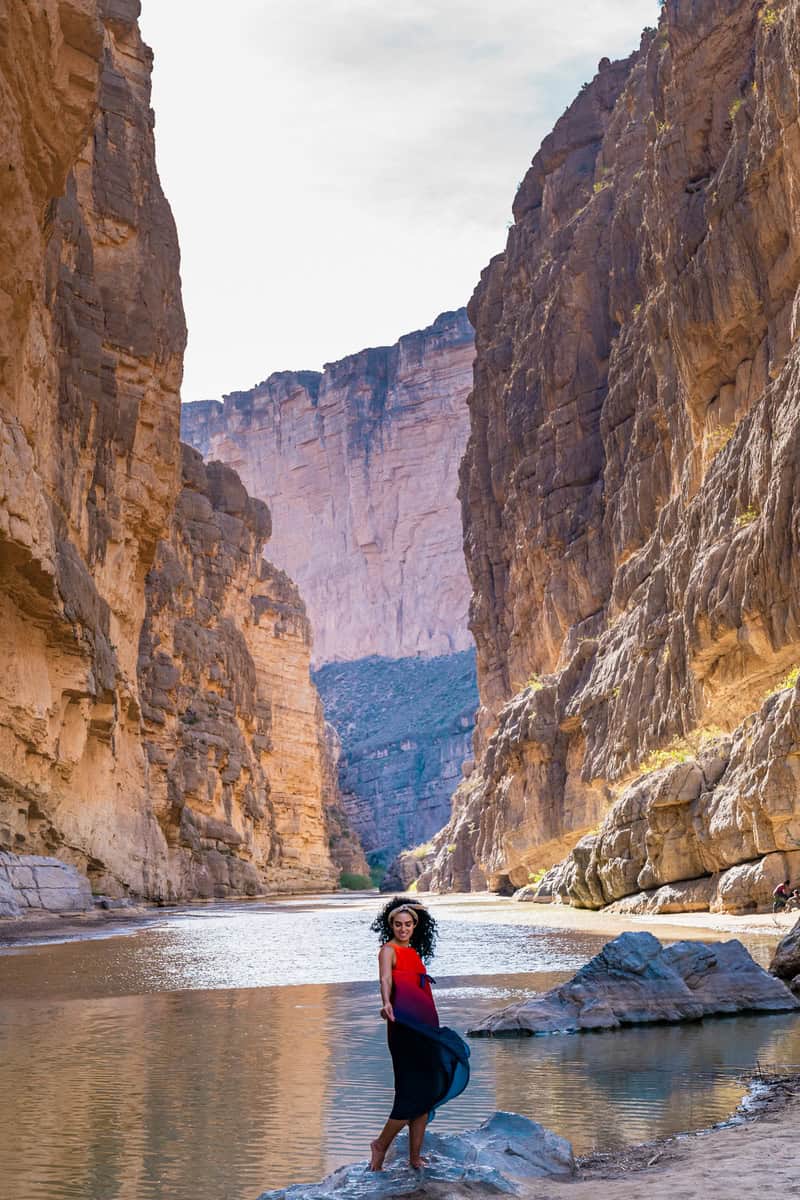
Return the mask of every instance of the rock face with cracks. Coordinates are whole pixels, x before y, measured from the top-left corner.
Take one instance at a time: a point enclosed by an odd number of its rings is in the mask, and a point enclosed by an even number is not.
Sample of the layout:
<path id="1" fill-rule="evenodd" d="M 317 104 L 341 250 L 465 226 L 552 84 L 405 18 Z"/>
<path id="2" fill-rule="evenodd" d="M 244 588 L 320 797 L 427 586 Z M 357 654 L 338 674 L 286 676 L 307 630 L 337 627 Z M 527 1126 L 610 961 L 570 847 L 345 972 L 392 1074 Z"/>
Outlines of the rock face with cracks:
<path id="1" fill-rule="evenodd" d="M 342 802 L 350 824 L 373 861 L 384 864 L 398 852 L 430 839 L 448 819 L 451 795 L 461 775 L 462 764 L 469 753 L 476 703 L 474 654 L 468 651 L 439 658 L 419 657 L 391 660 L 374 657 L 347 663 L 328 663 L 313 674 L 324 704 L 326 715 L 339 732 L 342 749 L 339 777 Z"/>
<path id="2" fill-rule="evenodd" d="M 781 940 L 775 950 L 770 966 L 770 971 L 785 981 L 796 991 L 800 988 L 800 920 L 795 925 Z"/>
<path id="3" fill-rule="evenodd" d="M 467 619 L 469 588 L 461 547 L 462 537 L 456 498 L 458 469 L 469 429 L 466 399 L 472 380 L 473 334 L 464 310 L 441 314 L 429 328 L 402 337 L 391 347 L 371 348 L 326 366 L 323 372 L 280 372 L 249 391 L 232 393 L 223 400 L 184 404 L 181 435 L 210 459 L 218 458 L 235 468 L 252 494 L 268 501 L 276 522 L 270 555 L 300 585 L 314 630 L 314 664 L 373 656 L 443 655 L 471 648 Z"/>
<path id="4" fill-rule="evenodd" d="M 327 831 L 322 805 L 324 746 L 320 746 L 321 704 L 309 679 L 310 627 L 296 587 L 284 574 L 261 557 L 271 522 L 266 504 L 250 498 L 234 471 L 217 462 L 205 467 L 198 452 L 183 446 L 183 486 L 173 514 L 171 536 L 161 541 L 147 581 L 147 614 L 140 645 L 140 672 L 151 803 L 179 870 L 186 873 L 176 886 L 180 894 L 213 896 L 329 886 L 336 881 L 328 852 Z"/>
<path id="5" fill-rule="evenodd" d="M 30 912 L 59 914 L 88 911 L 94 907 L 89 880 L 75 868 L 51 857 L 31 855 L 21 856 L 0 850 L 0 917 L 17 917 Z"/>
<path id="6" fill-rule="evenodd" d="M 516 196 L 507 247 L 486 268 L 468 310 L 476 330 L 475 384 L 470 400 L 471 434 L 461 473 L 461 493 L 481 701 L 475 744 L 478 771 L 459 792 L 423 883 L 438 889 L 469 884 L 508 891 L 523 886 L 576 848 L 560 887 L 565 899 L 595 905 L 669 885 L 675 906 L 683 884 L 708 880 L 708 903 L 731 908 L 762 903 L 776 864 L 793 871 L 796 850 L 800 800 L 793 669 L 800 663 L 800 345 L 797 338 L 800 230 L 794 197 L 800 175 L 800 6 L 793 0 L 761 6 L 740 0 L 665 0 L 657 30 L 645 32 L 640 48 L 623 62 L 606 61 L 543 143 Z M 653 777 L 653 765 L 683 764 L 682 773 Z M 700 753 L 708 740 L 720 745 L 716 757 Z"/>
<path id="7" fill-rule="evenodd" d="M 711 944 L 680 942 L 664 948 L 649 932 L 624 933 L 608 944 L 567 983 L 497 1012 L 468 1031 L 471 1036 L 519 1036 L 614 1029 L 627 1025 L 695 1020 L 708 1016 L 746 1012 L 780 1012 L 800 1009 L 800 1003 L 783 983 L 757 965 L 739 941 Z"/>
<path id="8" fill-rule="evenodd" d="M 150 93 L 151 54 L 138 31 L 139 0 L 8 0 L 0 19 L 0 505 L 0 846 L 24 855 L 54 855 L 88 874 L 96 891 L 167 898 L 278 886 L 328 886 L 333 876 L 322 815 L 322 720 L 308 675 L 309 629 L 295 590 L 277 570 L 252 573 L 269 525 L 265 507 L 246 500 L 238 480 L 181 478 L 179 394 L 185 338 L 176 232 L 156 171 Z M 211 658 L 201 671 L 196 656 L 201 644 Z M 191 735 L 188 708 L 198 713 Z"/>
<path id="9" fill-rule="evenodd" d="M 341 1168 L 320 1183 L 302 1184 L 263 1193 L 259 1200 L 364 1200 L 406 1196 L 446 1200 L 472 1196 L 514 1195 L 531 1182 L 545 1177 L 568 1180 L 575 1174 L 573 1154 L 569 1142 L 527 1118 L 511 1113 L 497 1112 L 477 1129 L 456 1135 L 427 1132 L 425 1144 L 426 1166 L 422 1171 L 413 1171 L 407 1165 L 407 1135 L 401 1134 L 392 1148 L 382 1172 L 369 1172 L 365 1162 Z"/>

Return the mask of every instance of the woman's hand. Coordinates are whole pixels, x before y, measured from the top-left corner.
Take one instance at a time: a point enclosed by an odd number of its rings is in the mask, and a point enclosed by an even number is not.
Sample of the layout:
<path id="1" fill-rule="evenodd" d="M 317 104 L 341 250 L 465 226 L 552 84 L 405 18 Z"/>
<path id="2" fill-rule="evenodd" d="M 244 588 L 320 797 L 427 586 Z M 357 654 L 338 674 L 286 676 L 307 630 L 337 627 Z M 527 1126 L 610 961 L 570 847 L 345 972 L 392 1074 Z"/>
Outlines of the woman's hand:
<path id="1" fill-rule="evenodd" d="M 379 975 L 382 1006 L 380 1012 L 381 1019 L 393 1022 L 395 1018 L 391 1002 L 392 988 L 392 969 L 395 958 L 395 950 L 389 945 L 384 943 L 379 952 Z"/>

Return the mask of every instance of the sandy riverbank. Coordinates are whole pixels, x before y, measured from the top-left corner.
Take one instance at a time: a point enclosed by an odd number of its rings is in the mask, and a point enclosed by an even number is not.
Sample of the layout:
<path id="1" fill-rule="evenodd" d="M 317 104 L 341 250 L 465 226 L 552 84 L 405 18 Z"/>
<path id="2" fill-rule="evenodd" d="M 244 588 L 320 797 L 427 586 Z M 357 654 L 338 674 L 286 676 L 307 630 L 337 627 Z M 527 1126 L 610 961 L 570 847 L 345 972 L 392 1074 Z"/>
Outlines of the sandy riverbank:
<path id="1" fill-rule="evenodd" d="M 613 1195 L 614 1200 L 740 1200 L 746 1197 L 769 1196 L 800 1197 L 800 1170 L 798 1166 L 797 1141 L 800 1116 L 800 1077 L 794 1076 L 772 1086 L 763 1110 L 753 1121 L 695 1134 L 684 1135 L 629 1149 L 617 1155 L 597 1156 L 580 1161 L 578 1179 L 563 1183 L 541 1181 L 530 1195 L 530 1200 L 594 1200 Z"/>
<path id="2" fill-rule="evenodd" d="M 797 913 L 730 915 L 704 912 L 665 915 L 629 916 L 574 908 L 566 905 L 522 903 L 488 893 L 438 895 L 429 893 L 417 895 L 440 919 L 490 923 L 579 932 L 611 937 L 627 930 L 645 929 L 665 940 L 752 936 L 779 939 L 794 925 L 798 917 Z M 341 903 L 372 915 L 388 897 L 375 892 L 307 894 L 192 902 L 173 906 L 142 905 L 125 909 L 99 910 L 84 914 L 40 915 L 17 919 L 0 919 L 0 945 L 17 945 L 47 940 L 118 936 L 155 922 L 168 921 L 171 915 L 212 908 L 224 909 L 276 904 Z"/>
<path id="3" fill-rule="evenodd" d="M 753 935 L 773 936 L 778 940 L 797 922 L 798 913 L 758 913 L 742 915 L 718 914 L 703 912 L 663 915 L 631 916 L 574 908 L 568 905 L 523 903 L 485 893 L 449 895 L 420 894 L 417 898 L 443 918 L 469 914 L 470 920 L 585 932 L 613 937 L 627 930 L 648 930 L 658 937 L 670 940 L 676 938 L 699 939 L 706 937 Z"/>

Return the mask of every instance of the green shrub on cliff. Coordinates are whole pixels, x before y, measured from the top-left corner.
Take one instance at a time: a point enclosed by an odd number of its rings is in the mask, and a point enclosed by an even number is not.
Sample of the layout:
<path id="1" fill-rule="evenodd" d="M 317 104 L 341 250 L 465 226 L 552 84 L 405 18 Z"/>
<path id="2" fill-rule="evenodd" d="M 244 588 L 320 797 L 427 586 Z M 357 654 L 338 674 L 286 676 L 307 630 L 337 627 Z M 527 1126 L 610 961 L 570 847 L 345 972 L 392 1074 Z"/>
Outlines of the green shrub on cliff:
<path id="1" fill-rule="evenodd" d="M 340 875 L 339 884 L 340 887 L 347 890 L 371 890 L 374 885 L 370 877 L 352 872 L 343 871 Z"/>
<path id="2" fill-rule="evenodd" d="M 765 700 L 783 691 L 791 689 L 795 687 L 800 677 L 800 665 L 792 668 L 782 680 L 773 688 L 766 692 L 764 698 Z"/>
<path id="3" fill-rule="evenodd" d="M 752 506 L 750 506 L 736 516 L 734 523 L 737 529 L 746 527 L 756 521 L 760 515 L 759 510 Z"/>

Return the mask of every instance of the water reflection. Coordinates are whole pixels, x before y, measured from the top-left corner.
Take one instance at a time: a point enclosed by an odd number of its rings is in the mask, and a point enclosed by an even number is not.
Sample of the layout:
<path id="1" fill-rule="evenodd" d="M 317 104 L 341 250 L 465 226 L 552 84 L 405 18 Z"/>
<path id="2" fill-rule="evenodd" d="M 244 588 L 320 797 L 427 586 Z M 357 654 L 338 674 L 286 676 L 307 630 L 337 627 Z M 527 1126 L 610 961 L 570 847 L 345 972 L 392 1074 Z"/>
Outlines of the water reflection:
<path id="1" fill-rule="evenodd" d="M 257 1194 L 270 1180 L 290 1174 L 318 1178 L 326 1168 L 325 1103 L 331 1066 L 326 985 L 305 989 L 271 989 L 267 992 L 194 992 L 37 1006 L 8 1005 L 0 1019 L 0 1137 L 4 1194 L 17 1200 L 47 1197 L 107 1200 L 111 1198 L 237 1198 Z"/>
<path id="2" fill-rule="evenodd" d="M 268 1187 L 317 1178 L 341 1163 L 361 1158 L 391 1103 L 391 1075 L 375 982 L 325 982 L 253 987 L 253 982 L 289 983 L 303 973 L 372 975 L 375 948 L 364 935 L 364 912 L 297 905 L 285 921 L 255 910 L 187 917 L 133 937 L 44 946 L 0 956 L 0 1197 L 19 1200 L 251 1200 Z M 627 1143 L 712 1123 L 729 1115 L 741 1093 L 736 1074 L 754 1064 L 800 1063 L 800 1024 L 794 1016 L 747 1018 L 574 1037 L 474 1041 L 472 1087 L 436 1117 L 440 1130 L 459 1130 L 475 1124 L 499 1107 L 524 1112 L 570 1138 L 578 1151 Z M 470 922 L 466 917 L 443 942 L 436 969 L 441 1018 L 458 1029 L 532 988 L 543 990 L 564 978 L 593 952 L 602 938 Z M 485 962 L 525 964 L 527 973 L 484 974 Z"/>
<path id="3" fill-rule="evenodd" d="M 352 982 L 373 979 L 377 968 L 377 943 L 368 926 L 378 905 L 371 903 L 290 902 L 231 906 L 177 913 L 161 923 L 141 929 L 135 936 L 66 941 L 0 952 L 0 995 L 9 996 L 117 995 L 187 989 L 242 988 L 322 982 Z M 459 913 L 441 921 L 441 938 L 435 964 L 436 976 L 541 971 L 573 972 L 608 940 L 603 936 L 480 921 Z"/>
<path id="4" fill-rule="evenodd" d="M 310 985 L 295 988 L 178 993 L 52 1004 L 7 1004 L 0 1022 L 0 1128 L 5 1196 L 30 1200 L 222 1200 L 256 1197 L 264 1187 L 319 1177 L 337 1165 L 360 1157 L 391 1102 L 391 1083 L 383 1026 L 378 1022 L 372 985 Z M 735 1074 L 756 1062 L 800 1062 L 800 1027 L 794 1017 L 753 1018 L 576 1037 L 473 1042 L 473 1086 L 436 1118 L 441 1130 L 465 1129 L 499 1107 L 524 1112 L 570 1138 L 578 1151 L 618 1145 L 708 1124 L 728 1116 L 742 1093 Z M 443 1016 L 456 1025 L 514 995 L 522 981 L 517 976 L 500 979 L 496 996 L 482 980 L 475 1001 L 465 1006 L 470 981 L 462 980 L 440 999 Z"/>

